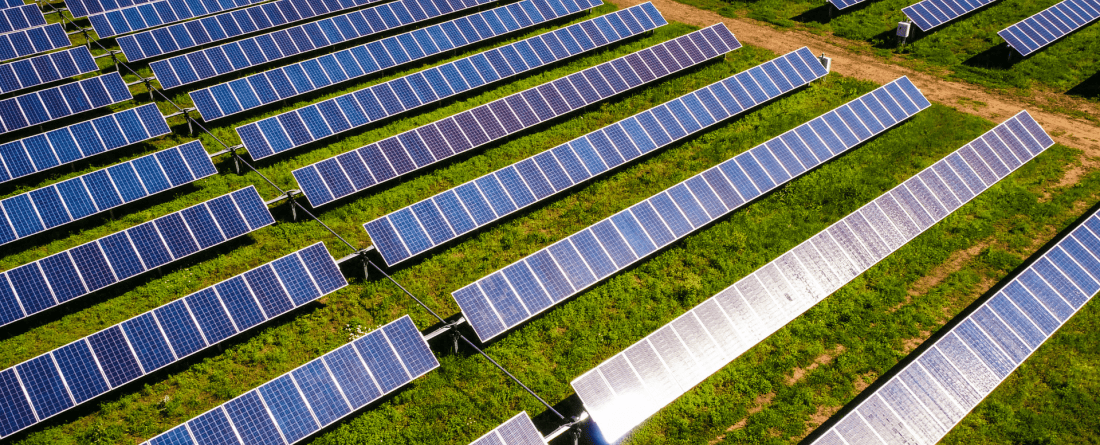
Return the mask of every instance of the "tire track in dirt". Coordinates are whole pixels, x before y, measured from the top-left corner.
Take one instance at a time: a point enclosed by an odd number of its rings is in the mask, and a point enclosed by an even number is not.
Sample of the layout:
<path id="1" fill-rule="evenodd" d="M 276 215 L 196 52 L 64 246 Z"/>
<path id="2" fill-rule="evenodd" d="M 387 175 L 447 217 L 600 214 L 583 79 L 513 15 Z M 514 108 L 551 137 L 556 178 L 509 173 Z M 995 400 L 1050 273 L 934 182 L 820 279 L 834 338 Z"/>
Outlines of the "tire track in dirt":
<path id="1" fill-rule="evenodd" d="M 949 81 L 902 66 L 886 63 L 872 56 L 853 52 L 839 45 L 855 43 L 829 36 L 822 36 L 800 30 L 778 30 L 747 19 L 731 18 L 670 0 L 609 0 L 615 5 L 625 7 L 651 1 L 666 19 L 703 27 L 722 22 L 744 43 L 765 48 L 777 53 L 786 53 L 807 45 L 815 53 L 824 53 L 832 59 L 832 70 L 842 75 L 884 84 L 904 75 L 909 77 L 929 99 L 954 107 L 961 111 L 997 122 L 1026 109 L 1057 142 L 1085 151 L 1085 158 L 1100 159 L 1100 128 L 1089 122 L 1042 110 L 1001 94 L 992 93 L 976 85 Z M 1095 109 L 1081 110 L 1095 114 Z M 984 106 L 972 102 L 982 102 Z"/>

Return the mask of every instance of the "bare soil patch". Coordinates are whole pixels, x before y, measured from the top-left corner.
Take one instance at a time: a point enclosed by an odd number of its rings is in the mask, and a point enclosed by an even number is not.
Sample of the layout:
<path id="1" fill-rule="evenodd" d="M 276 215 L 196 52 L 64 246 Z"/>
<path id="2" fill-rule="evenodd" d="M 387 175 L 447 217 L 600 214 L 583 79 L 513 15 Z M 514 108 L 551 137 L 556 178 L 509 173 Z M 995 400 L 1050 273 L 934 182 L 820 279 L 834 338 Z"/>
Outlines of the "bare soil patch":
<path id="1" fill-rule="evenodd" d="M 834 358 L 845 351 L 846 349 L 843 345 L 837 344 L 833 349 L 815 358 L 811 364 L 805 368 L 795 367 L 792 374 L 785 379 L 785 383 L 789 386 L 791 386 L 802 380 L 806 374 L 820 366 L 829 364 Z"/>
<path id="2" fill-rule="evenodd" d="M 769 392 L 771 393 L 761 394 L 754 399 L 753 406 L 748 409 L 748 414 L 741 420 L 727 428 L 725 432 L 731 432 L 743 428 L 747 425 L 747 421 L 748 417 L 761 411 L 771 403 L 775 396 L 775 392 Z M 709 445 L 713 445 L 719 443 L 725 439 L 726 435 L 721 435 L 707 443 Z"/>

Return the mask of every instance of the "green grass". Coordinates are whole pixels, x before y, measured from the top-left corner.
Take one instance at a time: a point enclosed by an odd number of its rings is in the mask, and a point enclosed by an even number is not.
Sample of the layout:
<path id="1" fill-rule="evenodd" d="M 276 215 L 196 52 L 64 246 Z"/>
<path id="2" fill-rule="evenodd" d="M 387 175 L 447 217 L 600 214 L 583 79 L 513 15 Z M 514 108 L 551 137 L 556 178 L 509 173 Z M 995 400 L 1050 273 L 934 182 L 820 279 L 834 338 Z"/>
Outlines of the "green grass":
<path id="1" fill-rule="evenodd" d="M 821 1 L 794 0 L 676 0 L 682 3 L 714 11 L 729 17 L 748 17 L 782 27 L 805 29 L 821 34 L 829 34 L 870 44 L 876 54 L 897 63 L 992 88 L 1002 89 L 1026 96 L 1033 89 L 1065 93 L 1095 101 L 1100 98 L 1100 52 L 1095 51 L 1095 42 L 1100 39 L 1100 26 L 1093 23 L 1021 61 L 1018 55 L 1014 56 L 1015 63 L 1008 63 L 1009 50 L 997 32 L 1059 2 L 1059 0 L 1000 0 L 983 9 L 926 33 L 911 41 L 900 53 L 896 51 L 894 33 L 898 22 L 907 20 L 901 10 L 917 0 L 869 0 L 862 6 L 838 13 L 834 10 L 832 20 Z"/>
<path id="2" fill-rule="evenodd" d="M 857 395 L 857 378 L 871 381 L 901 360 L 904 341 L 935 330 L 980 296 L 984 285 L 1003 279 L 1038 247 L 1098 201 L 1099 174 L 1090 173 L 1072 188 L 1055 186 L 1080 153 L 1059 144 L 751 350 L 644 424 L 632 438 L 631 443 L 702 443 L 724 434 L 730 443 L 789 443 L 807 431 L 806 422 L 819 406 L 841 406 Z M 550 402 L 571 397 L 569 381 L 993 126 L 989 123 L 938 104 L 910 121 L 590 290 L 503 337 L 487 351 Z M 85 444 L 130 443 L 156 435 L 349 341 L 348 326 L 371 329 L 409 313 L 422 330 L 434 321 L 390 283 L 356 278 L 346 289 L 132 387 L 126 387 L 18 438 L 24 444 Z M 666 149 L 395 271 L 393 276 L 445 317 L 459 312 L 448 293 L 634 203 L 873 89 L 875 85 L 833 75 L 797 93 Z M 234 242 L 104 291 L 5 331 L 0 347 L 0 367 L 6 368 L 320 240 L 338 257 L 347 252 L 315 222 L 282 222 Z M 435 345 L 442 366 L 389 399 L 348 418 L 315 439 L 313 443 L 467 443 L 523 409 L 537 416 L 545 410 L 478 355 L 448 354 L 444 345 Z M 748 46 L 721 60 L 598 106 L 549 127 L 492 146 L 408 179 L 379 187 L 319 212 L 320 218 L 361 248 L 370 243 L 359 224 L 774 57 L 766 51 Z M 969 442 L 980 435 L 992 442 L 1018 442 L 1020 437 L 1069 437 L 1075 432 L 1059 423 L 1068 413 L 1095 419 L 1097 349 L 1088 334 L 1098 322 L 1096 304 L 1090 304 L 954 431 L 948 441 Z M 290 170 L 690 31 L 690 27 L 673 24 L 647 36 L 434 109 L 259 164 L 264 173 L 283 186 L 291 186 Z M 0 268 L 9 269 L 253 183 L 266 198 L 275 195 L 257 176 L 224 174 L 117 211 L 118 218 L 97 217 L 11 247 L 0 260 Z M 903 304 L 910 286 L 958 250 L 984 243 L 990 246 L 939 285 Z M 173 135 L 21 187 L 34 188 L 187 140 Z M 789 387 L 785 377 L 839 343 L 846 351 Z M 731 434 L 724 431 L 744 418 L 758 396 L 771 393 L 774 401 Z M 1072 425 L 1082 434 L 1095 429 L 1095 420 Z M 229 135 L 233 126 L 225 123 L 214 130 Z"/>

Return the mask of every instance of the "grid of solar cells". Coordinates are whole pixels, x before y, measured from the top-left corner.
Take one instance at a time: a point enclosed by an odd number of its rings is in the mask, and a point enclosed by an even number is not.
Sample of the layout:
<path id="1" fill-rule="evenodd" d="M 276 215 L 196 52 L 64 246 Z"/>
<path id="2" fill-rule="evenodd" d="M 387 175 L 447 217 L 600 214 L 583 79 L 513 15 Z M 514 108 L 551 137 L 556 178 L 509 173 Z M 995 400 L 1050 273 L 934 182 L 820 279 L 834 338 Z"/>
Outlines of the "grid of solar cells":
<path id="1" fill-rule="evenodd" d="M 847 8 L 864 2 L 869 0 L 826 0 L 835 6 L 838 10 L 842 10 Z"/>
<path id="2" fill-rule="evenodd" d="M 11 60 L 31 55 L 68 47 L 71 43 L 62 25 L 57 23 L 8 33 L 0 34 L 0 62 Z"/>
<path id="3" fill-rule="evenodd" d="M 699 64 L 740 47 L 739 43 L 724 25 L 719 24 L 643 50 L 498 100 L 450 118 L 423 126 L 356 150 L 296 170 L 292 172 L 311 204 L 316 207 L 459 154 L 519 132 L 656 79 Z M 501 113 L 497 120 L 511 124 L 499 126 L 494 132 L 483 132 L 476 122 L 480 119 L 494 119 L 494 113 Z M 705 55 L 693 38 L 714 47 L 704 46 Z"/>
<path id="4" fill-rule="evenodd" d="M 42 55 L 6 64 L 0 65 L 0 93 L 8 93 L 45 84 L 83 74 L 94 72 L 99 70 L 87 47 L 80 46 L 71 49 Z"/>
<path id="5" fill-rule="evenodd" d="M 166 7 L 157 5 L 162 2 L 146 0 L 66 0 L 65 4 L 74 18 L 78 18 L 145 4 L 154 5 L 157 10 Z M 191 15 L 196 17 L 262 2 L 267 0 L 169 0 L 168 7 L 177 11 L 189 11 Z M 144 10 L 136 10 L 140 13 Z"/>
<path id="6" fill-rule="evenodd" d="M 5 182 L 108 151 L 170 133 L 166 120 L 154 103 L 138 107 L 0 145 L 0 159 L 3 167 L 0 171 L 0 183 Z"/>
<path id="7" fill-rule="evenodd" d="M 132 99 L 132 95 L 125 83 L 118 73 L 110 73 L 63 85 L 33 92 L 0 101 L 0 134 L 14 131 L 109 105 L 120 103 Z"/>
<path id="8" fill-rule="evenodd" d="M 1054 143 L 1026 112 L 1022 112 L 966 146 L 953 153 L 729 287 L 572 382 L 587 410 L 608 438 L 619 437 L 745 351 L 896 250 L 1050 146 Z M 864 439 L 849 443 L 873 443 Z"/>
<path id="9" fill-rule="evenodd" d="M 193 48 L 255 32 L 266 30 L 379 1 L 375 0 L 333 0 L 331 5 L 303 0 L 273 2 L 208 17 L 199 20 L 177 24 L 163 28 L 120 37 L 116 39 L 128 60 L 135 61 Z M 332 18 L 277 32 L 247 39 L 247 42 L 237 42 L 226 48 L 219 47 L 214 53 L 206 54 L 206 50 L 196 55 L 185 55 L 181 58 L 195 57 L 218 61 L 226 60 L 226 54 L 235 55 L 276 42 L 285 43 L 294 40 L 308 43 L 310 39 L 325 41 L 326 37 L 341 36 L 340 31 L 354 30 L 348 20 L 355 13 L 336 18 Z M 401 0 L 410 2 L 414 7 L 418 1 L 428 2 L 433 0 Z M 234 66 L 239 70 L 250 65 Z M 295 48 L 292 42 L 287 48 Z M 410 12 L 402 10 L 407 16 Z M 344 40 L 337 40 L 334 44 Z"/>
<path id="10" fill-rule="evenodd" d="M 248 444 L 295 443 L 438 367 L 438 362 L 410 318 L 407 315 L 312 361 L 150 440 L 144 445 L 201 445 L 209 443 L 209 437 L 226 437 L 227 441 L 216 443 L 243 443 Z"/>
<path id="11" fill-rule="evenodd" d="M 0 33 L 4 33 L 46 25 L 44 15 L 36 4 L 28 4 L 9 8 L 0 9 Z"/>
<path id="12" fill-rule="evenodd" d="M 526 412 L 521 412 L 500 426 L 478 439 L 471 443 L 471 445 L 545 445 L 546 442 L 531 421 Z"/>
<path id="13" fill-rule="evenodd" d="M 199 140 L 188 143 L 42 188 L 0 200 L 0 225 L 5 226 L 0 231 L 0 245 L 63 225 L 184 184 L 190 183 L 218 173 Z"/>
<path id="14" fill-rule="evenodd" d="M 20 6 L 24 4 L 25 3 L 21 0 L 0 0 L 0 7 L 7 8 Z"/>
<path id="15" fill-rule="evenodd" d="M 0 385 L 7 386 L 0 393 L 0 406 L 5 406 L 6 422 L 0 422 L 0 437 L 6 437 L 17 431 L 34 425 L 108 391 L 176 362 L 291 310 L 344 287 L 347 283 L 322 242 L 311 246 L 123 322 L 60 348 L 0 372 Z M 73 357 L 88 357 L 88 361 L 74 363 Z"/>
<path id="16" fill-rule="evenodd" d="M 205 120 L 212 120 L 320 89 L 325 87 L 437 54 L 481 40 L 509 33 L 599 4 L 599 0 L 524 0 L 516 4 L 501 7 L 431 26 L 265 72 L 235 81 L 194 91 L 189 94 Z M 392 102 L 378 102 L 364 105 L 358 116 L 350 116 L 356 122 L 344 122 L 342 130 L 400 112 L 410 104 L 433 100 L 436 96 L 423 73 L 415 73 L 371 89 L 386 88 L 390 97 L 397 93 L 389 91 L 395 82 L 404 86 L 401 97 L 392 97 Z M 464 90 L 492 81 L 482 78 L 494 79 L 507 75 L 495 72 L 485 54 L 492 53 L 500 58 L 499 50 L 492 50 L 427 70 L 437 75 L 433 79 L 435 86 L 446 89 L 447 81 L 438 73 L 444 68 L 463 84 L 457 89 Z M 277 120 L 288 119 L 300 121 L 299 113 L 313 113 L 317 107 L 312 106 L 296 110 L 252 124 L 247 128 L 265 128 Z M 557 15 L 557 8 L 548 7 L 546 16 L 528 19 L 523 9 L 539 12 L 535 5 L 547 3 L 560 7 L 563 14 Z M 472 86 L 466 86 L 457 69 L 462 66 L 464 75 L 477 76 Z M 254 138 L 246 138 L 244 142 L 254 156 L 264 151 L 252 151 L 258 141 Z M 342 96 L 372 95 L 369 88 Z M 465 41 L 458 30 L 472 31 L 476 29 L 482 36 L 472 32 Z M 414 93 L 408 79 L 418 79 Z M 499 58 L 493 60 L 504 68 L 508 64 Z M 327 128 L 332 124 L 317 121 L 319 126 Z M 343 113 L 336 111 L 342 121 L 348 120 Z M 327 106 L 335 106 L 334 98 Z"/>
<path id="17" fill-rule="evenodd" d="M 1100 18 L 1100 1 L 1094 0 L 1066 0 L 1007 28 L 997 33 L 1014 49 L 1022 55 L 1027 56 L 1044 47 Z"/>
<path id="18" fill-rule="evenodd" d="M 998 0 L 925 0 L 902 9 L 903 13 L 923 31 L 928 31 L 945 23 L 951 21 Z"/>
<path id="19" fill-rule="evenodd" d="M 480 339 L 487 341 L 590 286 L 742 206 L 746 203 L 897 124 L 930 105 L 905 77 L 896 81 L 685 181 L 530 256 L 452 293 Z M 403 221 L 394 214 L 389 219 L 400 231 L 407 231 L 403 226 L 417 224 L 413 213 L 406 211 L 409 221 Z M 388 234 L 375 228 L 371 238 L 377 242 Z M 584 155 L 574 148 L 582 160 Z"/>
<path id="20" fill-rule="evenodd" d="M 98 290 L 110 285 L 274 223 L 272 216 L 253 186 L 239 190 L 154 220 L 13 269 L 0 274 L 0 326 Z M 9 226 L 1 226 L 5 237 L 12 237 Z"/>
<path id="21" fill-rule="evenodd" d="M 138 40 L 146 44 L 153 42 L 145 39 L 173 41 L 175 33 L 184 33 L 183 39 L 214 41 L 215 35 L 233 37 L 342 10 L 375 2 L 381 0 L 330 0 L 323 2 L 308 2 L 300 0 L 272 2 L 229 11 L 212 2 L 213 9 L 201 3 L 182 0 L 160 0 L 89 16 L 89 20 L 100 38 L 122 35 L 171 24 L 199 17 L 208 16 L 189 25 L 181 25 L 153 33 Z M 131 61 L 139 59 L 131 58 L 124 45 L 123 51 Z M 134 44 L 132 39 L 127 41 Z"/>
<path id="22" fill-rule="evenodd" d="M 720 81 L 526 159 L 365 224 L 365 228 L 382 256 L 391 266 L 521 210 L 653 151 L 670 145 L 827 74 L 808 49 L 804 48 Z"/>
<path id="23" fill-rule="evenodd" d="M 1013 279 L 995 295 L 918 356 L 814 442 L 820 444 L 937 443 L 1059 328 L 1100 290 L 1100 216 L 1093 214 L 1054 247 Z"/>

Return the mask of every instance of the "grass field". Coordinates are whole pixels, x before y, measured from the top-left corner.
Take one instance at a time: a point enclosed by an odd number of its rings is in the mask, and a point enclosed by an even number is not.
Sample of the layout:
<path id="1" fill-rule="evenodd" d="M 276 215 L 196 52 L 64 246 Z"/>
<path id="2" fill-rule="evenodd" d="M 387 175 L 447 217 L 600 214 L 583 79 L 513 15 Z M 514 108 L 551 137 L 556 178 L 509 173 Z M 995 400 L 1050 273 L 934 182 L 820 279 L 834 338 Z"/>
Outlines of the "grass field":
<path id="1" fill-rule="evenodd" d="M 721 436 L 728 443 L 794 443 L 906 356 L 909 350 L 983 295 L 1100 199 L 1100 174 L 1087 174 L 1074 186 L 1059 186 L 1080 152 L 1059 144 L 724 368 L 646 423 L 629 439 L 629 443 L 705 443 Z M 909 121 L 551 311 L 492 344 L 486 351 L 552 403 L 565 400 L 562 409 L 578 410 L 569 381 L 995 125 L 938 104 Z M 24 444 L 131 444 L 159 433 L 347 342 L 358 326 L 369 330 L 409 313 L 423 330 L 435 322 L 389 282 L 371 277 L 259 329 L 62 416 L 15 439 Z M 394 271 L 393 276 L 445 317 L 459 312 L 448 293 L 721 161 L 750 148 L 876 87 L 832 74 L 827 79 L 658 153 Z M 286 207 L 277 207 L 277 225 L 169 266 L 2 330 L 0 364 L 4 369 L 322 239 L 337 258 L 350 252 L 314 222 L 288 222 Z M 1100 350 L 1092 339 L 1100 318 L 1094 302 L 1076 316 L 947 437 L 948 443 L 1086 443 L 1097 429 Z M 443 344 L 433 346 L 443 366 L 394 395 L 312 439 L 317 444 L 385 443 L 394 444 L 467 443 L 523 409 L 545 428 L 552 424 L 541 406 L 476 354 L 450 354 Z M 318 216 L 359 248 L 370 244 L 360 224 L 776 56 L 748 46 L 719 61 L 660 82 L 546 127 L 319 210 Z M 260 170 L 283 188 L 293 187 L 290 170 L 688 32 L 690 27 L 673 23 L 649 35 L 444 105 L 258 164 Z M 115 217 L 96 217 L 11 246 L 0 258 L 0 268 L 8 269 L 254 183 L 267 199 L 276 195 L 256 174 L 239 176 L 228 173 L 116 210 Z M 190 140 L 174 135 L 81 164 L 69 171 L 5 186 L 5 197 Z M 211 128 L 216 135 L 235 143 L 234 126 L 301 106 L 300 102 Z M 946 271 L 941 265 L 970 248 L 975 256 Z M 926 287 L 919 279 L 942 274 L 943 280 Z M 218 146 L 203 135 L 208 151 Z"/>

